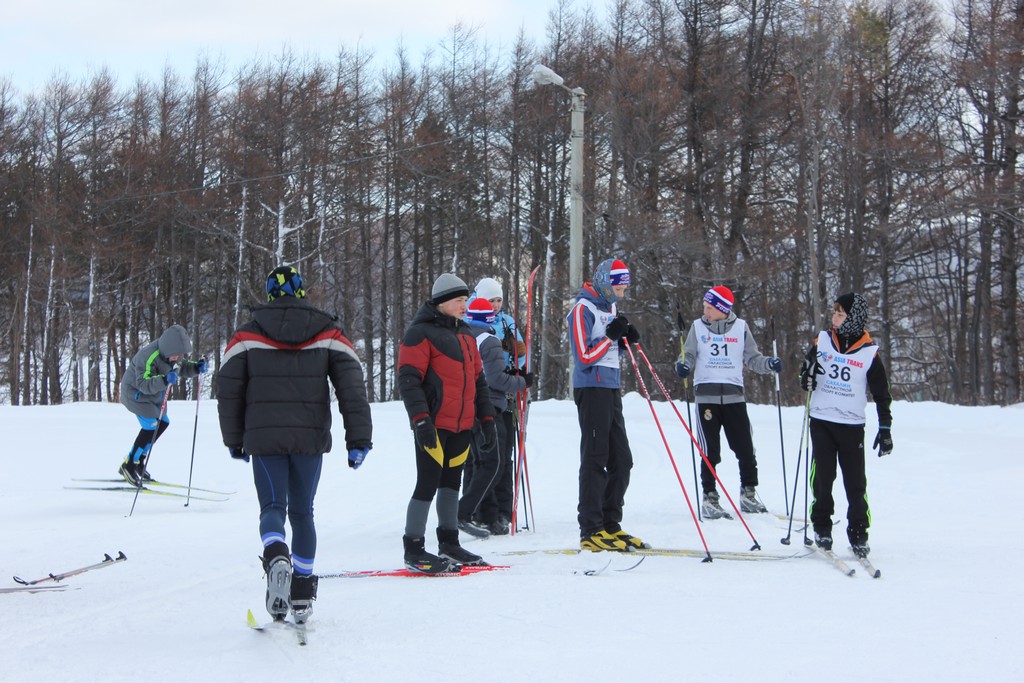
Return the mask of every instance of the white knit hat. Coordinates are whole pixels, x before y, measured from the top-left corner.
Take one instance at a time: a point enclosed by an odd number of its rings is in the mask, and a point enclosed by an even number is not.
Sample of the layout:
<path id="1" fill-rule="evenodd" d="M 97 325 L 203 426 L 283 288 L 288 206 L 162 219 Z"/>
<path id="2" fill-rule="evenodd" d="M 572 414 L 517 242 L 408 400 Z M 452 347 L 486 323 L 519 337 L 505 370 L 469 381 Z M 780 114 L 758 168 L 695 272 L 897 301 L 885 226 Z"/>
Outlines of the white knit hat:
<path id="1" fill-rule="evenodd" d="M 476 286 L 475 292 L 477 297 L 488 300 L 496 298 L 503 298 L 503 292 L 501 283 L 493 278 L 485 277 L 480 280 Z"/>

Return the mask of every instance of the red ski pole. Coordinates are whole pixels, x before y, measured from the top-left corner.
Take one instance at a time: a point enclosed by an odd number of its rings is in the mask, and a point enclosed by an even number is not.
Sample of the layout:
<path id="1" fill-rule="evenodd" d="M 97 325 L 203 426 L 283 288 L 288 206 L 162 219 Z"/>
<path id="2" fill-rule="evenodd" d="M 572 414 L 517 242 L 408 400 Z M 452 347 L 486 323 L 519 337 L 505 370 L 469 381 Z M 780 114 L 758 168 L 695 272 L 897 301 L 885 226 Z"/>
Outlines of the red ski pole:
<path id="1" fill-rule="evenodd" d="M 701 447 L 686 421 L 681 414 L 653 367 L 642 348 L 637 343 L 637 350 L 647 366 L 659 388 L 672 407 L 702 459 L 708 467 L 732 506 L 754 543 L 752 550 L 762 549 L 759 544 L 725 486 L 720 479 L 713 465 Z"/>
<path id="2" fill-rule="evenodd" d="M 626 348 L 629 354 L 635 374 L 645 397 L 648 403 L 655 422 L 688 507 L 701 540 L 707 554 L 703 562 L 709 562 L 713 560 L 705 538 L 702 532 L 696 513 L 681 477 L 680 473 L 648 391 L 645 383 L 639 371 L 632 348 L 628 340 L 624 340 Z"/>

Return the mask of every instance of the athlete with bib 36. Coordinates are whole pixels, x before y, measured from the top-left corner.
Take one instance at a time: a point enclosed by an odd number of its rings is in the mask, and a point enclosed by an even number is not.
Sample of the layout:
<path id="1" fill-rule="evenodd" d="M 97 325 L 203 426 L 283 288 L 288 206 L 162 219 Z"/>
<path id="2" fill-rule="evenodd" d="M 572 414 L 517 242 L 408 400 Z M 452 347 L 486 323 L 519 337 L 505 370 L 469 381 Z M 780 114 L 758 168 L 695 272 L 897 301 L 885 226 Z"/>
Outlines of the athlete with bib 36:
<path id="1" fill-rule="evenodd" d="M 800 376 L 802 389 L 810 392 L 810 437 L 813 450 L 810 479 L 813 496 L 810 514 L 817 545 L 826 549 L 832 546 L 833 483 L 837 474 L 837 464 L 842 470 L 847 502 L 847 535 L 854 553 L 865 558 L 869 552 L 868 532 L 871 516 L 867 497 L 864 446 L 867 393 L 871 393 L 876 405 L 879 429 L 872 448 L 879 448 L 879 458 L 892 452 L 890 396 L 888 379 L 877 345 L 865 329 L 868 306 L 861 294 L 849 293 L 837 297 L 832 316 L 832 330 L 820 332 L 808 351 Z"/>

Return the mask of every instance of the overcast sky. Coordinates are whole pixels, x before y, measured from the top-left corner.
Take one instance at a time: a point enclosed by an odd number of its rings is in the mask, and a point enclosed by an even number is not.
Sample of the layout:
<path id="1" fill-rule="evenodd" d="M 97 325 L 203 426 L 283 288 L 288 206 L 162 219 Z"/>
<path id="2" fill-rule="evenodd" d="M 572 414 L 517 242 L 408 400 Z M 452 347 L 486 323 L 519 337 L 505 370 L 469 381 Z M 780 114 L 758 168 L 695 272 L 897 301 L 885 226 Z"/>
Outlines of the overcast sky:
<path id="1" fill-rule="evenodd" d="M 181 76 L 191 77 L 198 56 L 205 54 L 214 62 L 223 60 L 229 71 L 258 58 L 275 57 L 286 45 L 299 56 L 309 54 L 332 60 L 341 45 L 353 50 L 357 45 L 375 53 L 375 64 L 385 65 L 401 40 L 411 59 L 418 60 L 426 48 L 436 49 L 457 22 L 477 30 L 477 37 L 506 52 L 521 29 L 538 45 L 544 42 L 548 14 L 559 0 L 177 0 L 168 3 L 143 0 L 0 0 L 0 78 L 7 78 L 21 95 L 42 89 L 55 73 L 64 73 L 76 82 L 107 66 L 123 88 L 131 85 L 137 75 L 156 82 L 167 64 Z M 576 0 L 573 7 L 604 6 L 602 1 Z"/>

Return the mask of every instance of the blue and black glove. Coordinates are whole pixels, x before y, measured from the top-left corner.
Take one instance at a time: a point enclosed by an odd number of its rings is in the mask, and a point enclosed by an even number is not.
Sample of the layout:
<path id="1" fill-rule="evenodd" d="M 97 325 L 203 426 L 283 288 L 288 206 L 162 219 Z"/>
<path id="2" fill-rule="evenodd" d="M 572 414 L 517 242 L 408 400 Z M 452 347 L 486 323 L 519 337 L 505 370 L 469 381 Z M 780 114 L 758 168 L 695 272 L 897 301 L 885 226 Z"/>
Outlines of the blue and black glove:
<path id="1" fill-rule="evenodd" d="M 248 463 L 250 460 L 250 456 L 244 452 L 243 448 L 237 447 L 229 448 L 229 453 L 233 459 L 241 460 Z"/>
<path id="2" fill-rule="evenodd" d="M 177 384 L 178 378 L 178 372 L 172 369 L 166 374 L 165 379 L 167 385 L 173 385 Z"/>
<path id="3" fill-rule="evenodd" d="M 208 368 L 208 362 L 204 357 L 195 362 L 196 369 L 199 374 L 203 374 L 207 372 Z"/>
<path id="4" fill-rule="evenodd" d="M 364 448 L 353 448 L 348 450 L 348 462 L 351 469 L 358 469 L 365 459 L 370 449 L 368 446 Z"/>
<path id="5" fill-rule="evenodd" d="M 675 367 L 675 372 L 677 376 L 681 378 L 686 378 L 690 376 L 691 370 L 690 366 L 684 361 L 681 360 L 676 362 Z"/>
<path id="6" fill-rule="evenodd" d="M 873 448 L 879 448 L 878 457 L 882 457 L 892 452 L 893 448 L 893 443 L 891 435 L 891 430 L 889 426 L 880 426 L 879 430 L 874 440 Z"/>
<path id="7" fill-rule="evenodd" d="M 780 373 L 782 368 L 782 362 L 780 358 L 774 357 L 770 357 L 767 361 L 768 368 L 772 371 L 776 373 Z"/>

